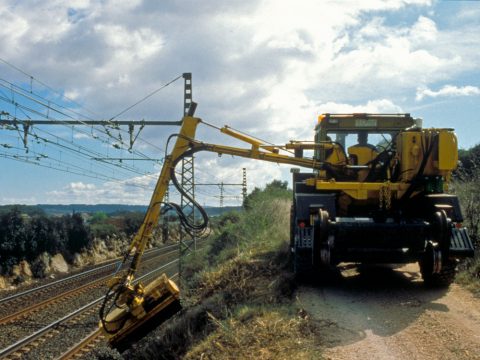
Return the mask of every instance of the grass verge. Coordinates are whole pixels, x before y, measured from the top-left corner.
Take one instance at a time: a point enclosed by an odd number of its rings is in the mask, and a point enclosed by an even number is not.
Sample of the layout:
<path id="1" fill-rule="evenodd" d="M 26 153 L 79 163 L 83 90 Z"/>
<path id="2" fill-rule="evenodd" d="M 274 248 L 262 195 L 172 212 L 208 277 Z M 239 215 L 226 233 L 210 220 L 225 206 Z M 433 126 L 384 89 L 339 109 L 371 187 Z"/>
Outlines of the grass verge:
<path id="1" fill-rule="evenodd" d="M 477 249 L 477 253 L 475 258 L 466 260 L 465 263 L 461 264 L 460 269 L 456 277 L 456 282 L 460 284 L 464 287 L 471 291 L 475 296 L 480 297 L 480 256 Z"/>

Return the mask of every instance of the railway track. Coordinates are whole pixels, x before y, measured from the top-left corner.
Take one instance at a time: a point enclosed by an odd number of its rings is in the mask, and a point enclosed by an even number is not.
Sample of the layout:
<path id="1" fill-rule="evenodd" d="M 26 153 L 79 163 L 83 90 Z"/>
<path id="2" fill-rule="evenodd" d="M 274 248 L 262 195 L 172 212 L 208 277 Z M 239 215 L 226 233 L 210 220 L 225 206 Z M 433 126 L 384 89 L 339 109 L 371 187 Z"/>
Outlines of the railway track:
<path id="1" fill-rule="evenodd" d="M 43 308 L 65 300 L 70 299 L 86 291 L 102 286 L 107 279 L 110 278 L 113 271 L 118 268 L 120 261 L 115 261 L 104 265 L 76 274 L 63 279 L 34 288 L 0 299 L 0 325 L 10 323 L 23 317 L 29 316 L 33 312 L 37 311 Z M 178 244 L 173 244 L 149 251 L 145 255 L 145 264 L 153 259 L 170 251 L 173 253 L 178 249 Z"/>
<path id="2" fill-rule="evenodd" d="M 32 289 L 1 299 L 0 306 L 3 310 L 2 314 L 7 314 L 0 318 L 0 348 L 8 349 L 11 345 L 16 344 L 52 324 L 52 319 L 63 319 L 60 323 L 53 325 L 47 335 L 33 338 L 26 347 L 48 347 L 49 342 L 58 343 L 54 338 L 65 335 L 65 331 L 77 333 L 66 336 L 76 341 L 86 335 L 85 328 L 96 329 L 98 320 L 98 307 L 92 310 L 90 315 L 84 310 L 83 321 L 76 320 L 72 323 L 67 321 L 65 317 L 72 313 L 74 309 L 83 309 L 86 303 L 90 304 L 101 297 L 105 291 L 104 283 L 112 276 L 113 268 L 107 268 L 113 264 L 118 268 L 118 262 L 101 266 L 99 271 L 87 270 L 88 276 L 82 273 L 61 280 L 49 287 L 44 285 L 36 289 Z M 142 263 L 139 275 L 158 267 L 159 263 L 164 264 L 178 261 L 178 244 L 174 244 L 146 253 L 146 259 Z M 49 351 L 41 352 L 41 356 L 30 356 L 28 351 L 22 351 L 19 356 L 6 357 L 8 358 L 29 358 L 33 359 L 53 358 Z M 56 352 L 66 349 L 74 343 L 70 341 L 68 344 L 62 344 L 55 348 Z M 34 295 L 38 289 L 38 294 L 44 294 L 46 288 L 50 288 L 47 296 Z M 28 306 L 20 310 L 17 305 L 19 301 Z M 59 287 L 59 283 L 68 284 L 67 290 Z M 71 284 L 74 279 L 79 279 L 80 285 Z M 4 357 L 3 350 L 0 350 L 0 358 Z M 27 301 L 34 299 L 29 305 Z M 97 273 L 97 278 L 91 274 Z M 38 296 L 41 300 L 35 301 Z M 107 269 L 108 273 L 103 272 Z M 11 307 L 12 311 L 8 312 Z"/>
<path id="3" fill-rule="evenodd" d="M 97 328 L 96 328 L 83 337 L 72 346 L 66 351 L 56 358 L 57 360 L 80 359 L 93 351 L 97 346 L 103 342 L 105 342 L 105 338 L 101 331 Z M 178 278 L 179 274 L 178 272 L 174 274 L 168 276 L 172 279 Z M 178 262 L 177 258 L 174 262 Z"/>
<path id="4" fill-rule="evenodd" d="M 69 359 L 78 357 L 84 354 L 86 349 L 91 349 L 92 344 L 102 340 L 102 335 L 97 331 L 98 315 L 98 311 L 105 296 L 101 296 L 61 318 L 50 323 L 38 330 L 8 346 L 0 351 L 0 359 L 25 359 L 54 358 Z M 178 258 L 167 263 L 148 272 L 137 279 L 136 281 L 140 281 L 147 282 L 161 272 L 165 272 L 171 277 L 175 276 L 175 267 L 178 262 Z M 70 349 L 62 354 L 61 349 Z M 83 339 L 79 342 L 78 343 L 78 339 Z"/>
<path id="5" fill-rule="evenodd" d="M 106 339 L 104 337 L 99 329 L 95 329 L 88 335 L 83 339 L 57 358 L 57 360 L 61 360 L 78 359 L 82 357 L 93 350 L 97 344 L 98 344 Z"/>

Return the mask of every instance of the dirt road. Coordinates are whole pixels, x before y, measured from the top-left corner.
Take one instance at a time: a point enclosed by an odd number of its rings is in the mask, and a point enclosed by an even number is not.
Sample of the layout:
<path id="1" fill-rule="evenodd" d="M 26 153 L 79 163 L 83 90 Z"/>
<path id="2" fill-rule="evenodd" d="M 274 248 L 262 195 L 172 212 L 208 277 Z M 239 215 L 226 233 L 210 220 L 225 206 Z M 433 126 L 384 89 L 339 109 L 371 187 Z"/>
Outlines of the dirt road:
<path id="1" fill-rule="evenodd" d="M 325 358 L 334 360 L 345 359 L 366 359 L 370 360 L 399 359 L 480 359 L 480 299 L 474 297 L 467 291 L 455 284 L 448 290 L 434 290 L 425 288 L 417 272 L 419 267 L 411 265 L 394 269 L 390 267 L 370 267 L 361 269 L 351 266 L 345 265 L 335 281 L 316 287 L 302 287 L 298 289 L 297 302 L 320 327 L 319 335 L 321 343 L 325 348 Z"/>

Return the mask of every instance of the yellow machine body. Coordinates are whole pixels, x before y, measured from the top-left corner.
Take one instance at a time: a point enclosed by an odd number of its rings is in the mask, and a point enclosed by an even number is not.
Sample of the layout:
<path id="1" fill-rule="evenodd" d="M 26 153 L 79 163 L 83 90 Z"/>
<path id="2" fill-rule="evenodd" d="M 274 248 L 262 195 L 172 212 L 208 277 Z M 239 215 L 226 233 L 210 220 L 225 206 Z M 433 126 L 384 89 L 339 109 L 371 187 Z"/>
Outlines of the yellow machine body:
<path id="1" fill-rule="evenodd" d="M 474 248 L 466 230 L 462 225 L 463 218 L 458 198 L 447 192 L 452 173 L 457 168 L 458 154 L 457 139 L 452 129 L 422 128 L 420 119 L 414 119 L 408 114 L 323 114 L 319 116 L 313 144 L 292 143 L 296 156 L 303 156 L 301 150 L 314 150 L 313 158 L 321 163 L 320 169 L 310 172 L 292 171 L 293 203 L 291 215 L 291 249 L 295 274 L 299 276 L 311 276 L 319 270 L 345 261 L 364 263 L 400 263 L 419 262 L 422 275 L 426 282 L 448 285 L 452 282 L 456 264 L 460 258 L 473 256 Z M 338 161 L 342 156 L 331 156 L 334 146 L 348 161 Z"/>
<path id="2" fill-rule="evenodd" d="M 366 165 L 375 158 L 379 154 L 377 150 L 367 146 L 352 146 L 348 148 L 348 153 L 351 159 L 355 159 L 352 161 L 352 165 Z"/>
<path id="3" fill-rule="evenodd" d="M 453 131 L 449 129 L 425 129 L 422 131 L 405 131 L 400 133 L 397 137 L 397 148 L 402 174 L 401 181 L 406 182 L 410 181 L 418 171 L 421 164 L 424 159 L 424 152 L 426 147 L 433 143 L 434 145 L 426 163 L 424 174 L 427 176 L 442 176 L 449 180 L 451 171 L 456 169 L 458 161 L 458 150 L 457 139 Z"/>

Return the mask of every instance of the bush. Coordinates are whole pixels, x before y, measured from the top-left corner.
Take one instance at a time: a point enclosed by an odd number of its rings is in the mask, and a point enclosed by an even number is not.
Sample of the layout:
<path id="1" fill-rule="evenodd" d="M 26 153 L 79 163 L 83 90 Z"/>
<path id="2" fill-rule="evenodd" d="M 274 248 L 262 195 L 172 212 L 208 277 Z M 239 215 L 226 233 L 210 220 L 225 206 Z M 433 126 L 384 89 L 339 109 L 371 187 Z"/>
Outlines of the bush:
<path id="1" fill-rule="evenodd" d="M 18 208 L 14 207 L 11 211 L 0 217 L 0 248 L 1 252 L 0 259 L 0 265 L 4 273 L 9 273 L 13 265 L 17 263 L 25 257 L 26 249 L 26 233 L 25 222 Z"/>
<path id="2" fill-rule="evenodd" d="M 216 224 L 214 233 L 209 242 L 208 259 L 209 265 L 215 265 L 230 259 L 246 249 L 252 247 L 259 251 L 279 244 L 283 240 L 288 239 L 289 209 L 292 193 L 287 188 L 287 183 L 276 180 L 266 186 L 264 190 L 256 188 L 247 197 L 244 203 L 246 211 L 242 213 L 233 212 L 222 215 Z"/>
<path id="3" fill-rule="evenodd" d="M 118 231 L 117 227 L 111 224 L 107 223 L 95 223 L 90 226 L 91 231 L 93 236 L 97 238 L 101 238 L 104 239 L 108 236 L 110 236 L 117 233 Z"/>
<path id="4" fill-rule="evenodd" d="M 464 151 L 460 153 L 461 165 L 455 174 L 451 189 L 458 197 L 461 205 L 464 218 L 464 224 L 467 228 L 470 236 L 477 250 L 477 256 L 473 259 L 467 259 L 460 267 L 460 271 L 456 278 L 457 281 L 475 293 L 480 295 L 480 257 L 478 253 L 480 246 L 480 159 L 480 144 L 469 151 Z"/>
<path id="5" fill-rule="evenodd" d="M 125 213 L 124 218 L 124 228 L 122 229 L 128 236 L 133 235 L 137 232 L 143 222 L 144 216 L 146 216 L 142 213 L 138 212 L 131 212 L 129 213 Z"/>
<path id="6" fill-rule="evenodd" d="M 464 264 L 461 265 L 460 271 L 456 278 L 456 281 L 463 285 L 477 295 L 480 295 L 480 256 L 477 254 L 476 258 L 466 260 Z"/>
<path id="7" fill-rule="evenodd" d="M 457 170 L 455 178 L 452 184 L 451 190 L 458 196 L 462 209 L 465 225 L 468 229 L 471 238 L 478 249 L 480 246 L 480 197 L 480 166 L 476 168 L 471 168 L 467 171 L 461 167 Z"/>
<path id="8" fill-rule="evenodd" d="M 92 240 L 92 236 L 90 230 L 84 222 L 82 215 L 78 213 L 75 213 L 70 216 L 68 215 L 64 217 L 66 223 L 67 233 L 67 249 L 71 254 L 79 252 L 89 244 Z"/>

